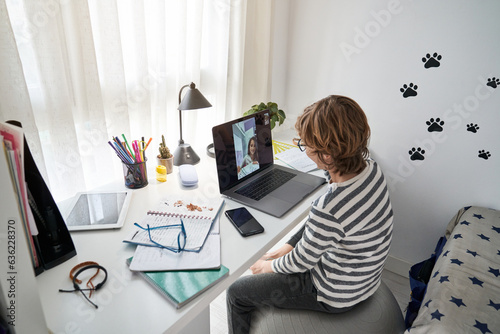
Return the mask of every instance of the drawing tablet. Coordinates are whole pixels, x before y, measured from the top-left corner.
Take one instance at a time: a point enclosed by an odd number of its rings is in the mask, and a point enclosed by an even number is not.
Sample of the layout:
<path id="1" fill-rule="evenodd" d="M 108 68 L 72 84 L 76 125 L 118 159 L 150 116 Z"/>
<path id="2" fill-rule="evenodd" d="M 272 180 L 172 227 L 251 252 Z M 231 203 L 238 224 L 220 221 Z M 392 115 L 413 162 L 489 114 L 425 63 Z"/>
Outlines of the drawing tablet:
<path id="1" fill-rule="evenodd" d="M 101 229 L 107 229 L 122 228 L 128 209 L 132 194 L 132 191 L 121 191 L 119 192 L 98 192 L 80 193 L 75 196 L 69 208 L 69 214 L 64 218 L 69 231 L 75 231 Z"/>

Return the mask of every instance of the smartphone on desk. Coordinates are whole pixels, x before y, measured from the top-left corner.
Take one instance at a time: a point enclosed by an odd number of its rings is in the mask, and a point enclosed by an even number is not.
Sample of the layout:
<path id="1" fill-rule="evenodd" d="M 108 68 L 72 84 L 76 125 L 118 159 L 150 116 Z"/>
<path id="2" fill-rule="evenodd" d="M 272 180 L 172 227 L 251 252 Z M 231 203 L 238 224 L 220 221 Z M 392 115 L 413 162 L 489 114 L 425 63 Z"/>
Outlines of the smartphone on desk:
<path id="1" fill-rule="evenodd" d="M 229 221 L 234 225 L 241 235 L 245 237 L 255 234 L 262 233 L 264 230 L 263 226 L 257 221 L 245 207 L 240 208 L 232 209 L 226 211 L 225 214 Z"/>

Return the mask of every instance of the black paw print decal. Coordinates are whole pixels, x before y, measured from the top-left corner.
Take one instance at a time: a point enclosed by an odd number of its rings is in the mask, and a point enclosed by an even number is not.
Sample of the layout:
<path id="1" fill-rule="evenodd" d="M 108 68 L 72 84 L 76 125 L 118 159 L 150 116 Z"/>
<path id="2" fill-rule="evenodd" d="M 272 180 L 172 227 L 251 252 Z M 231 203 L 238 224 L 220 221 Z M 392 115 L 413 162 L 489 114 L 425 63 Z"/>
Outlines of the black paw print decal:
<path id="1" fill-rule="evenodd" d="M 486 160 L 488 160 L 491 155 L 489 151 L 481 150 L 479 150 L 479 152 L 478 157 L 482 158 Z"/>
<path id="2" fill-rule="evenodd" d="M 403 97 L 405 98 L 415 96 L 417 95 L 416 89 L 417 91 L 418 87 L 419 86 L 412 84 L 414 83 L 410 83 L 409 85 L 404 84 L 402 88 L 399 90 L 403 93 Z"/>
<path id="3" fill-rule="evenodd" d="M 476 124 L 472 124 L 472 123 L 467 125 L 467 131 L 469 131 L 473 133 L 477 133 L 477 130 L 479 130 L 479 126 Z"/>
<path id="4" fill-rule="evenodd" d="M 500 79 L 498 78 L 492 77 L 494 78 L 488 78 L 488 81 L 486 85 L 491 87 L 494 88 L 498 88 L 496 87 L 500 86 Z"/>
<path id="5" fill-rule="evenodd" d="M 426 121 L 426 123 L 428 126 L 428 131 L 431 132 L 442 132 L 443 130 L 444 121 L 440 120 L 440 118 L 436 118 L 434 121 L 434 118 L 432 118 L 428 121 Z"/>
<path id="6" fill-rule="evenodd" d="M 433 53 L 432 57 L 429 53 L 424 57 L 422 58 L 422 62 L 424 62 L 424 66 L 426 69 L 434 67 L 439 67 L 440 65 L 440 61 L 442 58 L 442 56 L 437 54 L 438 53 Z"/>
<path id="7" fill-rule="evenodd" d="M 413 147 L 409 152 L 410 158 L 412 160 L 424 160 L 425 158 L 423 155 L 425 154 L 425 150 L 421 149 L 420 147 L 416 148 Z"/>

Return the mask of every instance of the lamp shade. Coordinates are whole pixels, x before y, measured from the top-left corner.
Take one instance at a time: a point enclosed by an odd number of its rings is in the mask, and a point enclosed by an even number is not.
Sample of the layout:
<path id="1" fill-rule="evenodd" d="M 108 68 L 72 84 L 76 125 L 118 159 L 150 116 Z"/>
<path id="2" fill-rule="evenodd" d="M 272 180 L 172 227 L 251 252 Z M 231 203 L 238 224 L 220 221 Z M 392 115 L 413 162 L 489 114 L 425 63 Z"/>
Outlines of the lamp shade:
<path id="1" fill-rule="evenodd" d="M 194 83 L 192 83 L 183 87 L 184 88 L 189 86 L 190 89 L 187 90 L 181 102 L 181 94 L 183 89 L 181 89 L 179 96 L 179 105 L 178 110 L 189 110 L 196 109 L 207 108 L 212 106 L 196 87 Z"/>

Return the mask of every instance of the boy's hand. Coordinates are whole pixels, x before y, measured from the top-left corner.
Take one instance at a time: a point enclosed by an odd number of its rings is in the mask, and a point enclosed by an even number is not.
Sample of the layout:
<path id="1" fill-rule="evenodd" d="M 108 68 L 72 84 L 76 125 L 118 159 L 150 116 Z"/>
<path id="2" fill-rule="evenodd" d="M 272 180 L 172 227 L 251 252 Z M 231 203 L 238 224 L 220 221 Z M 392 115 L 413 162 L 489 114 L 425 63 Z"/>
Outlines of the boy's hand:
<path id="1" fill-rule="evenodd" d="M 288 244 L 284 244 L 284 245 L 274 251 L 266 253 L 261 259 L 276 259 L 281 257 L 285 255 L 290 252 L 293 248 L 292 246 Z"/>
<path id="2" fill-rule="evenodd" d="M 266 253 L 263 257 L 254 263 L 250 268 L 252 274 L 269 273 L 273 272 L 271 264 L 271 260 L 279 258 L 285 255 L 290 252 L 293 248 L 290 244 L 285 244 L 278 249 L 274 251 Z"/>
<path id="3" fill-rule="evenodd" d="M 272 273 L 271 261 L 268 261 L 260 259 L 250 267 L 250 269 L 252 272 L 252 274 L 271 273 Z"/>

